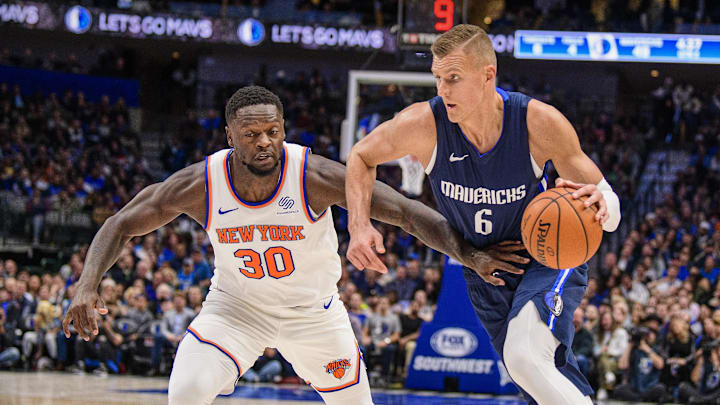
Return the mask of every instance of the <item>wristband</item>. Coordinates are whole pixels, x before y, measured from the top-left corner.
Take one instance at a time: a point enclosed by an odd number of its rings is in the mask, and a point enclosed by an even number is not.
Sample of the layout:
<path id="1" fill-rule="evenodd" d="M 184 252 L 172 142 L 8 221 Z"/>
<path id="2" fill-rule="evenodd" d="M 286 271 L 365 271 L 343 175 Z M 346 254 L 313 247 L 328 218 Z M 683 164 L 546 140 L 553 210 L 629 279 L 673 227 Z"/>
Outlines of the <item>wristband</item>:
<path id="1" fill-rule="evenodd" d="M 597 185 L 598 190 L 602 193 L 605 200 L 608 214 L 608 219 L 602 226 L 603 230 L 607 232 L 612 232 L 616 230 L 621 219 L 620 204 L 619 199 L 615 192 L 614 192 L 609 184 L 604 177 Z"/>

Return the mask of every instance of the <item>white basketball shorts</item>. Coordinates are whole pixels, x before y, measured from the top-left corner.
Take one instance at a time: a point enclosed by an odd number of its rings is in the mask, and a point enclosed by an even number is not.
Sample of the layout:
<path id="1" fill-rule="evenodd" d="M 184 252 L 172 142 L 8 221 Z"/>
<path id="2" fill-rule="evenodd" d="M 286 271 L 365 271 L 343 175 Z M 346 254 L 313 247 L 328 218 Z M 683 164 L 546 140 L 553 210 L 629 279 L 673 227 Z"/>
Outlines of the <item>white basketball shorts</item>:
<path id="1" fill-rule="evenodd" d="M 296 373 L 321 394 L 340 391 L 358 384 L 361 380 L 361 355 L 351 327 L 345 307 L 336 294 L 319 301 L 314 306 L 285 308 L 274 307 L 257 302 L 247 302 L 232 296 L 220 290 L 212 290 L 208 295 L 201 311 L 191 324 L 184 339 L 195 339 L 214 346 L 231 358 L 237 367 L 239 376 L 251 367 L 267 346 L 276 348 L 292 365 Z"/>

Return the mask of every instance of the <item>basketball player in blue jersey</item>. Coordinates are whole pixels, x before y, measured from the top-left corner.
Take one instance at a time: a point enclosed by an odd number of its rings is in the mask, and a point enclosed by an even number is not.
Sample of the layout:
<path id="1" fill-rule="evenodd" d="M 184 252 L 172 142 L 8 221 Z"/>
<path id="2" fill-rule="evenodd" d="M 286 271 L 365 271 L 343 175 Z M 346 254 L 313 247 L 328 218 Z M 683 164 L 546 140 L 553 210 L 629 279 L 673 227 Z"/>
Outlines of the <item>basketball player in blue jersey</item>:
<path id="1" fill-rule="evenodd" d="M 587 265 L 559 271 L 545 267 L 533 260 L 508 259 L 497 247 L 521 249 L 521 218 L 526 205 L 546 187 L 543 167 L 551 160 L 560 177 L 555 185 L 574 188 L 573 197 L 588 196 L 586 205 L 597 204 L 596 218 L 606 231 L 615 231 L 620 220 L 619 200 L 597 167 L 582 151 L 574 128 L 561 113 L 551 106 L 519 93 L 510 93 L 495 87 L 497 64 L 491 41 L 480 27 L 459 24 L 439 37 L 432 46 L 432 71 L 437 81 L 437 96 L 429 101 L 413 104 L 377 128 L 353 147 L 347 163 L 347 197 L 351 238 L 347 257 L 358 268 L 383 269 L 376 253 L 384 253 L 382 238 L 369 222 L 370 204 L 376 165 L 411 154 L 418 158 L 426 169 L 438 209 L 450 223 L 480 250 L 484 268 L 477 272 L 464 268 L 469 296 L 479 318 L 514 381 L 522 388 L 527 399 L 543 405 L 567 405 L 590 404 L 592 389 L 579 370 L 571 348 L 574 331 L 572 316 L 587 287 Z"/>
<path id="2" fill-rule="evenodd" d="M 251 86 L 237 90 L 226 107 L 227 139 L 231 149 L 224 149 L 174 174 L 164 181 L 145 188 L 117 213 L 105 222 L 92 241 L 75 296 L 63 322 L 64 333 L 69 337 L 69 324 L 74 321 L 76 331 L 85 340 L 99 332 L 94 312 L 108 313 L 96 290 L 105 272 L 118 258 L 123 248 L 132 237 L 147 234 L 184 213 L 201 224 L 208 233 L 215 255 L 215 269 L 210 290 L 199 314 L 192 322 L 179 345 L 169 383 L 169 404 L 209 404 L 220 393 L 231 394 L 237 380 L 267 347 L 277 347 L 292 364 L 298 375 L 308 381 L 328 405 L 372 405 L 367 376 L 345 308 L 339 299 L 336 286 L 341 274 L 338 244 L 329 207 L 334 204 L 345 206 L 345 166 L 310 153 L 308 148 L 284 142 L 285 136 L 282 104 L 276 95 L 261 87 Z M 434 248 L 452 256 L 469 267 L 480 268 L 481 263 L 471 254 L 476 250 L 457 233 L 442 215 L 420 203 L 405 198 L 388 186 L 378 182 L 372 197 L 371 217 L 401 227 Z"/>

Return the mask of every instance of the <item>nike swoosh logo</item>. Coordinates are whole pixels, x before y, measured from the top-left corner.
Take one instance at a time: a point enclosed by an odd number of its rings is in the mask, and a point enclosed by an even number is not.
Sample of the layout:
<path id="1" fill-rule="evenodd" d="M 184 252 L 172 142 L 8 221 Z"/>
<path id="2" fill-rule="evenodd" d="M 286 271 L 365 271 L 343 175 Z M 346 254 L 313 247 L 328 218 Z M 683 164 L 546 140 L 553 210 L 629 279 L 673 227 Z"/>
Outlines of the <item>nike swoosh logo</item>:
<path id="1" fill-rule="evenodd" d="M 218 210 L 218 214 L 222 215 L 236 210 L 239 208 L 230 209 L 230 210 L 223 211 L 222 208 L 219 208 Z"/>
<path id="2" fill-rule="evenodd" d="M 466 154 L 460 157 L 455 156 L 454 153 L 451 153 L 449 160 L 450 162 L 454 162 L 461 161 L 468 157 L 469 155 Z"/>
<path id="3" fill-rule="evenodd" d="M 327 305 L 323 304 L 324 309 L 327 310 L 330 306 L 334 298 L 334 296 L 332 296 L 330 301 L 329 301 Z"/>

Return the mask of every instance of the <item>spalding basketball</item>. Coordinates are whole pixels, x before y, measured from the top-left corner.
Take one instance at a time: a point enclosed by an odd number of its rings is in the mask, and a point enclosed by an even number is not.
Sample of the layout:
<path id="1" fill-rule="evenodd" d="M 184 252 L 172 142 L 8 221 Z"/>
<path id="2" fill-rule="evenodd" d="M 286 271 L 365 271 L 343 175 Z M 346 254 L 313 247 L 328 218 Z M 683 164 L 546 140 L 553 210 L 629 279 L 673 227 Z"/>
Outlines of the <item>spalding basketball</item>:
<path id="1" fill-rule="evenodd" d="M 602 239 L 603 231 L 600 222 L 594 219 L 598 208 L 594 205 L 585 208 L 584 203 L 587 195 L 575 200 L 571 195 L 575 190 L 569 188 L 561 187 L 548 190 L 536 196 L 525 209 L 523 216 L 521 228 L 523 244 L 532 257 L 545 266 L 556 269 L 564 269 L 576 267 L 585 263 L 597 252 Z"/>

